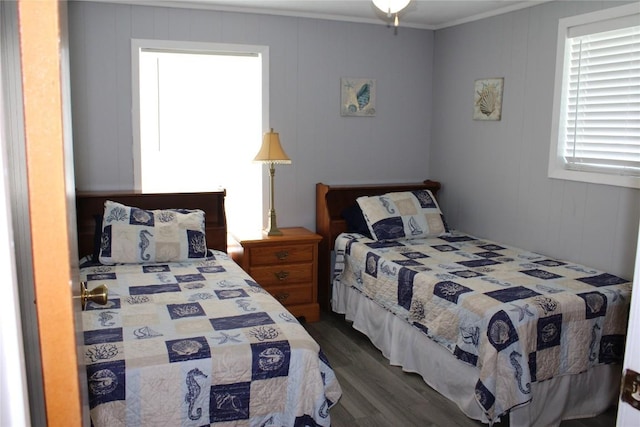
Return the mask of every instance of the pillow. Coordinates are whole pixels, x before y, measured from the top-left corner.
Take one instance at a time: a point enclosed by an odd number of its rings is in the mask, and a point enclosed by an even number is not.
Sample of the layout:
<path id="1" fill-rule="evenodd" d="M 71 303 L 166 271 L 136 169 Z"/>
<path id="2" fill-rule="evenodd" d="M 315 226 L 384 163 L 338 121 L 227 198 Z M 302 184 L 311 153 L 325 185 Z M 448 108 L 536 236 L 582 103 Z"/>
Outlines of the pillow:
<path id="1" fill-rule="evenodd" d="M 415 190 L 417 191 L 388 193 L 383 195 L 358 197 L 357 202 L 362 211 L 372 236 L 376 240 L 412 239 L 439 236 L 447 232 L 443 219 L 442 213 L 435 199 L 429 190 Z"/>
<path id="2" fill-rule="evenodd" d="M 109 200 L 105 202 L 99 260 L 102 264 L 127 263 L 163 262 L 176 262 L 204 258 L 207 252 L 205 234 L 204 212 L 200 210 L 181 210 L 177 209 L 157 210 L 145 210 L 128 206 Z"/>
<path id="3" fill-rule="evenodd" d="M 359 205 L 356 203 L 344 209 L 341 213 L 341 217 L 346 220 L 347 228 L 347 232 L 353 232 L 361 234 L 367 237 L 372 238 L 371 233 L 368 226 L 361 209 Z"/>

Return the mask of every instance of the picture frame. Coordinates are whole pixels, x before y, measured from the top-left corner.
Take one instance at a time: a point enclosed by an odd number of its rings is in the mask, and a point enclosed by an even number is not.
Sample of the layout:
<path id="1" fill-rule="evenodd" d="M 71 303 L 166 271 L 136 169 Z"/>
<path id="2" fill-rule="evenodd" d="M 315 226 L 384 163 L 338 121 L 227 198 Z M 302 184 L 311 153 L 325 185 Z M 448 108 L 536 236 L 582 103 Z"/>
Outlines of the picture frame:
<path id="1" fill-rule="evenodd" d="M 497 121 L 501 120 L 502 112 L 502 103 L 504 83 L 504 78 L 486 78 L 475 80 L 474 87 L 474 102 L 473 119 L 481 121 Z"/>
<path id="2" fill-rule="evenodd" d="M 341 116 L 372 117 L 376 115 L 376 80 L 369 78 L 341 78 Z"/>

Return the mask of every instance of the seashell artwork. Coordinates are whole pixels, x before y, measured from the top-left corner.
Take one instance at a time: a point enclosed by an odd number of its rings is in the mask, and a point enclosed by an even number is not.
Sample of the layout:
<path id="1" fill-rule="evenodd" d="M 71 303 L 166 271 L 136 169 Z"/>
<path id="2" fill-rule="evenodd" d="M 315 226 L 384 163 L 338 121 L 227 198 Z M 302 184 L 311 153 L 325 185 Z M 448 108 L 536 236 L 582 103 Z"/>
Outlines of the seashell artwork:
<path id="1" fill-rule="evenodd" d="M 489 79 L 480 79 L 475 81 L 474 106 L 473 120 L 485 120 L 494 121 L 501 120 L 503 87 L 504 78 L 491 78 Z"/>
<path id="2" fill-rule="evenodd" d="M 134 209 L 136 210 L 132 210 L 131 214 L 132 216 L 138 223 L 143 224 L 149 223 L 152 218 L 152 216 L 149 212 L 139 209 Z"/>
<path id="3" fill-rule="evenodd" d="M 109 369 L 102 369 L 93 373 L 88 379 L 89 387 L 93 394 L 99 396 L 106 395 L 110 393 L 116 389 L 119 383 L 117 375 L 113 371 Z"/>
<path id="4" fill-rule="evenodd" d="M 198 342 L 194 340 L 182 340 L 177 342 L 172 345 L 171 350 L 175 352 L 180 355 L 190 355 L 198 352 L 203 346 Z"/>
<path id="5" fill-rule="evenodd" d="M 510 335 L 510 327 L 505 321 L 501 320 L 497 320 L 491 324 L 488 333 L 489 337 L 491 341 L 494 345 L 498 344 L 502 344 L 506 343 L 509 339 Z"/>
<path id="6" fill-rule="evenodd" d="M 341 116 L 375 116 L 376 110 L 376 100 L 375 93 L 376 85 L 374 79 L 362 78 L 341 78 Z"/>
<path id="7" fill-rule="evenodd" d="M 258 355 L 258 365 L 261 370 L 266 371 L 274 371 L 280 368 L 283 364 L 285 360 L 285 355 L 281 350 L 276 347 L 272 347 L 264 350 Z"/>

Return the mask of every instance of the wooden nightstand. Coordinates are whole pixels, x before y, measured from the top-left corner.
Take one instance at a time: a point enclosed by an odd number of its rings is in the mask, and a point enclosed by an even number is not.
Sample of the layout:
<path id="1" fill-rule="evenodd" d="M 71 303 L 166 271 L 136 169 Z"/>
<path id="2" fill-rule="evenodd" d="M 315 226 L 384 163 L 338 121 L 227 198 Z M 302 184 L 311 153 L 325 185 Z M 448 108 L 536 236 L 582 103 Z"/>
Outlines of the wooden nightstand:
<path id="1" fill-rule="evenodd" d="M 301 227 L 281 228 L 283 236 L 269 236 L 261 232 L 252 236 L 232 236 L 241 245 L 229 251 L 232 258 L 267 291 L 277 299 L 296 317 L 303 317 L 308 322 L 314 322 L 319 320 L 319 307 L 317 295 L 318 245 L 323 237 Z"/>

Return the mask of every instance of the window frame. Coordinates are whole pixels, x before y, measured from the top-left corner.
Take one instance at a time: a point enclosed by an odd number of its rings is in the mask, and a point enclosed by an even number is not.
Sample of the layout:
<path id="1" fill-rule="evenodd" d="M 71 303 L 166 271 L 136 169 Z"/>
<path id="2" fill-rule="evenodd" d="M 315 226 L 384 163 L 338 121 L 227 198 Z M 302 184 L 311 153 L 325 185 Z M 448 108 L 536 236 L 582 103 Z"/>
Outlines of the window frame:
<path id="1" fill-rule="evenodd" d="M 257 135 L 255 151 L 259 149 L 260 135 L 269 129 L 269 47 L 264 45 L 251 45 L 146 39 L 131 39 L 132 80 L 132 128 L 133 136 L 132 152 L 134 179 L 134 190 L 141 192 L 153 192 L 176 191 L 172 187 L 151 189 L 143 180 L 143 160 L 148 159 L 142 155 L 147 148 L 143 143 L 142 137 L 141 96 L 141 72 L 145 72 L 141 65 L 142 53 L 157 52 L 184 54 L 227 56 L 257 57 L 261 65 L 261 113 L 252 117 L 260 121 L 261 133 Z M 231 181 L 223 185 L 227 191 L 227 200 L 226 204 L 227 224 L 230 232 L 240 232 L 244 229 L 263 229 L 265 200 L 263 167 L 247 160 L 247 166 L 257 173 L 257 177 L 252 175 L 250 180 L 239 181 L 228 174 L 224 175 Z M 247 198 L 240 187 L 249 183 L 258 192 Z M 201 180 L 193 190 L 179 190 L 182 191 L 204 191 Z M 246 210 L 247 199 L 256 205 Z M 250 212 L 249 217 L 243 217 L 240 212 Z M 220 188 L 211 186 L 211 192 Z"/>
<path id="2" fill-rule="evenodd" d="M 260 45 L 250 45 L 181 41 L 160 40 L 152 39 L 131 39 L 132 81 L 132 99 L 133 159 L 134 181 L 134 189 L 142 192 L 141 172 L 140 95 L 140 86 L 139 82 L 140 76 L 140 52 L 144 49 L 170 50 L 194 53 L 211 52 L 222 53 L 226 52 L 233 53 L 240 53 L 253 52 L 259 54 L 262 60 L 262 128 L 265 133 L 269 128 L 269 47 Z"/>
<path id="3" fill-rule="evenodd" d="M 583 26 L 608 20 L 622 18 L 640 14 L 637 3 L 630 4 L 560 19 L 558 29 L 554 97 L 553 101 L 548 170 L 548 177 L 551 178 L 634 188 L 640 188 L 640 176 L 620 175 L 611 173 L 569 169 L 565 166 L 562 153 L 564 149 L 560 136 L 561 122 L 565 116 L 563 109 L 563 96 L 566 91 L 568 83 L 566 68 L 566 60 L 569 47 L 569 32 L 572 27 Z"/>

